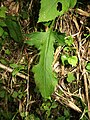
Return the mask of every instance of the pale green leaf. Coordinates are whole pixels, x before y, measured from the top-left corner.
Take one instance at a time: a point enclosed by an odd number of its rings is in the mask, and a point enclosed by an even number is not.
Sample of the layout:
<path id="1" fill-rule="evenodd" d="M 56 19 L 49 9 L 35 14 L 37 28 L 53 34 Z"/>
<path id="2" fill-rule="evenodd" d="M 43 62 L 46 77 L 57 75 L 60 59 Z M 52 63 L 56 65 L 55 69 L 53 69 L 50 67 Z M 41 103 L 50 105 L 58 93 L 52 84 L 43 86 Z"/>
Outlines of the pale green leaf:
<path id="1" fill-rule="evenodd" d="M 74 81 L 75 79 L 75 77 L 73 73 L 69 72 L 67 77 L 67 81 L 70 82 Z"/>
<path id="2" fill-rule="evenodd" d="M 69 8 L 74 7 L 77 1 L 78 0 L 51 0 L 45 1 L 47 0 L 41 0 L 41 7 L 39 15 L 39 19 L 38 22 L 40 22 L 49 21 L 54 19 L 58 16 L 60 15 L 60 16 L 64 14 L 64 13 L 68 11 Z M 57 11 L 58 4 L 59 2 L 62 6 L 60 13 L 58 9 Z"/>
<path id="3" fill-rule="evenodd" d="M 78 61 L 77 56 L 72 56 L 68 58 L 68 63 L 73 66 L 77 66 L 76 65 Z"/>

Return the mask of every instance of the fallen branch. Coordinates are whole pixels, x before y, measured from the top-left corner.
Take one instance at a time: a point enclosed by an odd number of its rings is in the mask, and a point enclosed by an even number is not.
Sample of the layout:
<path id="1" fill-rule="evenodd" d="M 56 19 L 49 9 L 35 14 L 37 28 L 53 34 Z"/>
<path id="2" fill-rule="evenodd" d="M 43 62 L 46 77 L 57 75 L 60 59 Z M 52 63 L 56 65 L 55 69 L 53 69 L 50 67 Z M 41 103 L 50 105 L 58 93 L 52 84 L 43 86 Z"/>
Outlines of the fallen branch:
<path id="1" fill-rule="evenodd" d="M 1 68 L 11 73 L 12 73 L 13 69 L 11 69 L 11 68 L 4 65 L 0 63 L 0 68 Z M 28 76 L 25 76 L 25 75 L 21 73 L 17 73 L 16 75 L 24 79 L 28 80 Z"/>

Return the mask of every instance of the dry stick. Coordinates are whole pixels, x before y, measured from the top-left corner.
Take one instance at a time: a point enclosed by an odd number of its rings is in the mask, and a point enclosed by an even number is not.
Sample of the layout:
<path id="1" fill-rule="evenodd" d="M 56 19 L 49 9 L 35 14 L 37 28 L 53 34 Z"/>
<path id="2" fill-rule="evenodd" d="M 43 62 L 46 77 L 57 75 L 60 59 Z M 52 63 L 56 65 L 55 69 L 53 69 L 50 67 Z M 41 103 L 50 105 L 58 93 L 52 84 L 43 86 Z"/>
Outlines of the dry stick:
<path id="1" fill-rule="evenodd" d="M 34 60 L 30 59 L 32 60 L 29 60 L 28 67 L 28 74 L 27 87 L 27 99 L 26 103 L 27 101 L 26 106 L 26 120 L 28 119 L 28 111 L 29 107 L 30 95 L 30 90 L 29 89 L 30 85 L 29 87 L 30 82 L 29 77 L 29 71 L 31 66 L 31 62 Z"/>
<path id="2" fill-rule="evenodd" d="M 0 68 L 1 68 L 11 73 L 13 72 L 13 68 L 12 70 L 11 68 L 4 65 L 0 63 Z M 24 79 L 28 80 L 28 76 L 25 76 L 25 75 L 21 73 L 17 73 L 16 75 Z"/>
<path id="3" fill-rule="evenodd" d="M 55 92 L 54 96 L 56 101 L 61 102 L 59 103 L 64 104 L 76 111 L 81 113 L 82 112 L 80 108 L 76 106 L 73 102 L 66 98 L 56 92 Z"/>
<path id="4" fill-rule="evenodd" d="M 34 59 L 37 55 L 35 55 L 31 58 L 29 58 L 28 65 L 28 74 L 27 87 L 27 94 L 26 107 L 26 120 L 28 120 L 28 113 L 30 101 L 30 86 L 29 73 L 31 66 L 32 63 Z"/>
<path id="5" fill-rule="evenodd" d="M 88 86 L 86 74 L 85 72 L 83 76 L 84 76 L 84 83 L 85 89 L 86 99 L 88 103 Z"/>

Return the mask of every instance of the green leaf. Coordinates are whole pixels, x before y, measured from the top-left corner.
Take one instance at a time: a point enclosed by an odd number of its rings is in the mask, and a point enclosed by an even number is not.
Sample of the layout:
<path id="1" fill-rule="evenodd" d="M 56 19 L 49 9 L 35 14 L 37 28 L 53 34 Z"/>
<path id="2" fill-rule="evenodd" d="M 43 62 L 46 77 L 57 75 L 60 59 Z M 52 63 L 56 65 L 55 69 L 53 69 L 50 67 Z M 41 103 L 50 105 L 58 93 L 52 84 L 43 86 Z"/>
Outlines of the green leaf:
<path id="1" fill-rule="evenodd" d="M 65 43 L 69 46 L 71 46 L 73 43 L 73 39 L 70 35 L 65 41 Z"/>
<path id="2" fill-rule="evenodd" d="M 64 114 L 65 118 L 69 118 L 70 116 L 69 110 L 64 109 Z"/>
<path id="3" fill-rule="evenodd" d="M 90 62 L 88 62 L 86 66 L 86 68 L 89 72 L 90 70 Z"/>
<path id="4" fill-rule="evenodd" d="M 55 38 L 58 43 L 63 46 L 64 44 L 65 46 L 65 34 L 63 33 L 53 32 Z"/>
<path id="5" fill-rule="evenodd" d="M 5 18 L 6 16 L 6 12 L 7 8 L 5 7 L 0 7 L 0 16 L 1 18 Z"/>
<path id="6" fill-rule="evenodd" d="M 75 77 L 73 73 L 69 72 L 68 74 L 67 81 L 70 82 L 71 82 L 75 80 Z"/>
<path id="7" fill-rule="evenodd" d="M 18 94 L 18 92 L 14 91 L 12 95 L 13 98 L 17 98 Z"/>
<path id="8" fill-rule="evenodd" d="M 73 8 L 76 4 L 78 2 L 76 1 L 78 0 L 69 0 L 69 4 L 70 2 L 69 7 Z"/>
<path id="9" fill-rule="evenodd" d="M 34 45 L 36 48 L 40 49 L 40 45 L 43 44 L 43 41 L 45 37 L 47 34 L 46 32 L 33 32 L 35 33 L 27 34 L 26 33 L 26 37 L 29 39 L 26 41 L 24 42 L 30 45 Z"/>
<path id="10" fill-rule="evenodd" d="M 23 39 L 20 26 L 18 22 L 19 21 L 12 20 L 9 16 L 5 21 L 5 22 L 7 26 L 11 37 L 17 42 L 18 42 L 22 44 Z"/>
<path id="11" fill-rule="evenodd" d="M 77 56 L 72 56 L 68 58 L 68 63 L 73 66 L 77 66 L 76 65 L 78 61 Z"/>
<path id="12" fill-rule="evenodd" d="M 20 70 L 17 68 L 13 70 L 12 75 L 13 76 L 15 76 Z"/>
<path id="13" fill-rule="evenodd" d="M 0 19 L 0 26 L 2 27 L 6 27 L 6 25 L 4 21 Z"/>
<path id="14" fill-rule="evenodd" d="M 57 102 L 53 102 L 51 106 L 51 109 L 53 109 L 59 106 L 55 103 Z"/>
<path id="15" fill-rule="evenodd" d="M 1 90 L 0 93 L 0 97 L 3 98 L 5 97 L 6 91 L 5 90 Z"/>
<path id="16" fill-rule="evenodd" d="M 68 61 L 68 56 L 67 55 L 63 55 L 62 54 L 61 59 L 63 66 L 65 63 L 65 61 Z"/>
<path id="17" fill-rule="evenodd" d="M 4 31 L 2 27 L 0 27 L 0 37 L 3 35 Z"/>
<path id="18" fill-rule="evenodd" d="M 65 117 L 63 116 L 59 117 L 58 116 L 57 120 L 65 120 Z"/>
<path id="19" fill-rule="evenodd" d="M 3 40 L 4 39 L 8 36 L 8 32 L 5 32 L 5 30 L 2 36 Z"/>
<path id="20" fill-rule="evenodd" d="M 7 61 L 3 58 L 1 60 L 0 58 L 0 62 L 5 65 L 7 65 Z"/>
<path id="21" fill-rule="evenodd" d="M 55 87 L 57 83 L 57 79 L 56 79 L 54 74 L 52 70 L 53 55 L 54 51 L 53 44 L 55 40 L 55 39 L 52 34 L 51 32 L 47 32 L 44 34 L 46 34 L 43 40 L 43 44 L 41 44 L 40 49 L 41 50 L 40 53 L 40 60 L 38 65 L 34 66 L 33 71 L 35 74 L 34 74 L 37 87 L 38 87 L 41 93 L 44 98 L 48 98 L 52 93 L 53 92 Z"/>
<path id="22" fill-rule="evenodd" d="M 41 0 L 41 7 L 39 15 L 39 19 L 38 22 L 42 22 L 49 21 L 54 19 L 58 16 L 60 15 L 60 16 L 64 14 L 64 13 L 68 11 L 69 8 L 74 7 L 77 1 L 78 0 L 48 0 L 46 3 L 46 0 Z M 58 4 L 61 4 L 60 8 L 61 6 L 60 10 L 61 9 L 60 13 L 58 9 L 57 11 Z"/>
<path id="23" fill-rule="evenodd" d="M 9 49 L 7 49 L 6 51 L 5 49 L 5 54 L 10 55 L 11 53 Z"/>
<path id="24" fill-rule="evenodd" d="M 24 66 L 22 65 L 18 65 L 14 63 L 9 65 L 11 66 L 10 67 L 14 68 L 13 69 L 12 75 L 14 76 L 19 72 L 24 69 Z"/>
<path id="25" fill-rule="evenodd" d="M 16 68 L 19 66 L 17 64 L 13 63 L 9 65 L 11 66 L 9 67 Z"/>
<path id="26" fill-rule="evenodd" d="M 62 40 L 62 39 L 60 40 L 60 39 L 57 35 L 56 37 L 56 33 L 51 31 L 47 31 L 49 32 L 38 32 L 30 34 L 30 36 L 28 33 L 29 40 L 26 41 L 27 44 L 31 45 L 35 45 L 40 51 L 40 59 L 38 64 L 33 67 L 33 70 L 36 84 L 39 89 L 40 92 L 43 97 L 46 98 L 50 97 L 50 96 L 54 90 L 55 87 L 57 83 L 57 79 L 55 75 L 55 73 L 53 73 L 52 68 L 53 56 L 54 52 L 54 48 L 53 46 L 56 39 L 57 41 L 57 36 L 59 39 L 59 42 L 62 41 L 64 41 L 64 39 Z"/>
<path id="27" fill-rule="evenodd" d="M 47 32 L 35 32 L 33 33 L 24 35 L 26 36 L 28 40 L 24 42 L 27 43 L 29 45 L 33 45 L 37 48 L 40 49 L 40 46 L 43 45 L 43 40 L 46 38 Z M 63 34 L 60 33 L 60 34 L 56 32 L 53 32 L 53 36 L 57 42 L 61 45 L 65 45 L 65 40 L 64 37 L 65 39 L 65 34 L 61 33 Z"/>

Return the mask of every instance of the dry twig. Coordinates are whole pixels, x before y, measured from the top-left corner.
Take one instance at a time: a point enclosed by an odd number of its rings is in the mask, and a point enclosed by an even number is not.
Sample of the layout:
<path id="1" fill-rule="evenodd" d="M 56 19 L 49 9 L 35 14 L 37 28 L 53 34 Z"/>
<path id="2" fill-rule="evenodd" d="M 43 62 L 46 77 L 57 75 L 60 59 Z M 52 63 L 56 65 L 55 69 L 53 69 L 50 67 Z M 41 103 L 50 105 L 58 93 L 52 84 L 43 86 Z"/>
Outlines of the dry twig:
<path id="1" fill-rule="evenodd" d="M 12 70 L 11 68 L 4 65 L 0 63 L 0 68 L 1 68 L 11 73 L 13 72 L 13 68 Z M 25 75 L 21 73 L 17 73 L 16 75 L 24 79 L 28 80 L 28 76 Z"/>

